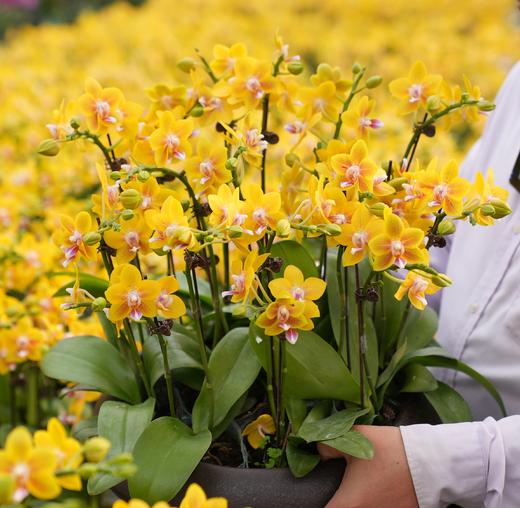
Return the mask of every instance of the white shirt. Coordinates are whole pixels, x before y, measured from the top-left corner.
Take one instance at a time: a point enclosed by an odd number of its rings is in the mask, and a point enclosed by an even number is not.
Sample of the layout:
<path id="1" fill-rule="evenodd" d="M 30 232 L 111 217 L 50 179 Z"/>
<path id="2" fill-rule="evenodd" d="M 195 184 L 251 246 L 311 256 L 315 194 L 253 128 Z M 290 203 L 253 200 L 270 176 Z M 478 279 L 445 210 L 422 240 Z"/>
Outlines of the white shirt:
<path id="1" fill-rule="evenodd" d="M 449 257 L 445 271 L 454 281 L 454 285 L 443 290 L 437 339 L 453 356 L 467 363 L 491 380 L 502 395 L 509 415 L 517 415 L 501 419 L 498 405 L 485 390 L 465 375 L 451 371 L 441 371 L 441 379 L 455 387 L 468 402 L 478 422 L 432 426 L 418 425 L 400 428 L 420 508 L 439 508 L 453 503 L 466 508 L 520 508 L 520 193 L 509 184 L 509 177 L 520 150 L 520 61 L 509 74 L 496 99 L 497 108 L 490 117 L 482 137 L 474 146 L 461 167 L 461 175 L 473 181 L 477 171 L 486 172 L 489 167 L 494 168 L 495 183 L 510 190 L 509 202 L 514 213 L 489 227 L 472 226 L 468 223 L 459 223 L 450 249 L 438 249 L 432 256 Z"/>

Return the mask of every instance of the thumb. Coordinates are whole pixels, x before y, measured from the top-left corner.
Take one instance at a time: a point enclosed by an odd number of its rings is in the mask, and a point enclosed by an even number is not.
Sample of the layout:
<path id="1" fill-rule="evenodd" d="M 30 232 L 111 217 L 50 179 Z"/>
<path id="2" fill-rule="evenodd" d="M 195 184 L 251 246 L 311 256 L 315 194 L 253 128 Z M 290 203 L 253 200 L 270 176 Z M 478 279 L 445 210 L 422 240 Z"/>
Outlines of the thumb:
<path id="1" fill-rule="evenodd" d="M 345 454 L 336 449 L 322 443 L 317 443 L 317 449 L 319 454 L 322 460 L 328 460 L 336 458 L 345 458 Z"/>

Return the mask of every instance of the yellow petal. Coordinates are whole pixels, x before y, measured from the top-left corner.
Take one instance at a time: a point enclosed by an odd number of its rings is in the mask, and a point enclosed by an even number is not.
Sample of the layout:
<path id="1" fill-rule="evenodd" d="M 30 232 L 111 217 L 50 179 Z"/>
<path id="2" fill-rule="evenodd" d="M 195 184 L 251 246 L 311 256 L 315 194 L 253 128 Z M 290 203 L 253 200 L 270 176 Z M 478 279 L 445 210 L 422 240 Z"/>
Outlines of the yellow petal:
<path id="1" fill-rule="evenodd" d="M 11 455 L 12 459 L 16 461 L 25 462 L 28 458 L 32 448 L 32 442 L 31 435 L 25 427 L 18 427 L 9 433 L 5 445 L 5 450 Z"/>

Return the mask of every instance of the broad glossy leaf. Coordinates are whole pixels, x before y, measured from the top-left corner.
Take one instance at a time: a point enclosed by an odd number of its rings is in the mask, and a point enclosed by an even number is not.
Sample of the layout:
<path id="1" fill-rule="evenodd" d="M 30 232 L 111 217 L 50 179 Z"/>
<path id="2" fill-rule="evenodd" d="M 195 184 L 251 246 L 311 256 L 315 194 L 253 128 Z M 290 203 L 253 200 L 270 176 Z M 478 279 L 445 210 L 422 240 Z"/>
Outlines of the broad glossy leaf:
<path id="1" fill-rule="evenodd" d="M 109 283 L 107 280 L 99 278 L 89 274 L 83 273 L 79 274 L 80 287 L 85 290 L 89 292 L 92 296 L 97 297 L 102 297 L 108 288 Z M 53 297 L 60 297 L 69 296 L 67 289 L 72 289 L 75 283 L 75 278 L 64 285 L 54 293 Z"/>
<path id="2" fill-rule="evenodd" d="M 286 344 L 286 354 L 287 372 L 284 387 L 287 395 L 303 399 L 316 399 L 320 398 L 346 400 L 354 402 L 359 402 L 359 386 L 336 351 L 323 339 L 311 331 L 300 331 L 298 340 L 295 345 Z"/>
<path id="3" fill-rule="evenodd" d="M 91 336 L 79 336 L 60 341 L 46 354 L 41 364 L 42 371 L 49 377 L 60 380 L 78 383 L 89 386 L 96 390 L 134 404 L 140 402 L 139 388 L 135 377 L 125 358 L 121 355 L 117 349 L 107 342 L 99 338 Z"/>
<path id="4" fill-rule="evenodd" d="M 287 414 L 291 423 L 293 433 L 297 434 L 300 427 L 305 419 L 307 415 L 307 405 L 303 400 L 292 397 L 287 397 L 286 404 L 286 408 Z"/>
<path id="5" fill-rule="evenodd" d="M 344 453 L 361 459 L 372 459 L 374 453 L 372 444 L 366 437 L 357 431 L 351 430 L 344 435 L 334 439 L 325 441 L 323 443 Z"/>
<path id="6" fill-rule="evenodd" d="M 271 257 L 280 257 L 283 259 L 284 263 L 281 270 L 273 275 L 275 278 L 282 277 L 285 269 L 288 265 L 295 265 L 301 270 L 305 278 L 312 277 L 319 277 L 318 270 L 313 259 L 305 247 L 299 243 L 293 240 L 285 240 L 273 244 L 271 248 Z"/>
<path id="7" fill-rule="evenodd" d="M 320 456 L 317 454 L 310 451 L 305 448 L 305 442 L 301 439 L 290 437 L 287 444 L 286 454 L 288 465 L 294 477 L 299 478 L 304 477 L 313 470 L 320 461 Z"/>
<path id="8" fill-rule="evenodd" d="M 205 280 L 199 277 L 198 276 L 197 282 L 199 293 L 200 300 L 204 303 L 210 305 L 212 304 L 211 293 L 211 289 L 209 283 Z M 180 288 L 178 293 L 189 298 L 189 293 L 188 284 L 185 275 L 182 271 L 177 271 L 175 275 L 179 283 Z"/>
<path id="9" fill-rule="evenodd" d="M 411 363 L 403 369 L 404 380 L 401 392 L 409 393 L 428 392 L 436 390 L 438 386 L 438 384 L 434 376 L 427 368 L 420 364 L 416 363 Z"/>
<path id="10" fill-rule="evenodd" d="M 436 390 L 424 393 L 424 395 L 440 417 L 443 423 L 448 423 L 469 422 L 474 420 L 470 409 L 467 403 L 459 393 L 451 387 L 442 382 L 438 382 L 438 386 Z"/>
<path id="11" fill-rule="evenodd" d="M 85 441 L 90 438 L 98 435 L 97 416 L 92 417 L 84 419 L 79 422 L 74 428 L 73 433 L 73 437 L 81 442 Z"/>
<path id="12" fill-rule="evenodd" d="M 192 369 L 201 370 L 203 369 L 200 358 L 200 352 L 197 342 L 191 337 L 172 330 L 171 336 L 164 336 L 167 346 L 168 359 L 170 367 L 174 373 L 175 380 L 175 371 L 179 369 Z M 154 385 L 160 377 L 164 375 L 164 369 L 162 353 L 159 341 L 156 336 L 149 336 L 145 342 L 143 349 L 143 360 L 150 383 Z"/>
<path id="13" fill-rule="evenodd" d="M 226 416 L 232 407 L 254 382 L 258 375 L 261 365 L 249 341 L 249 328 L 234 328 L 223 337 L 212 352 L 209 361 L 209 369 L 210 377 L 213 388 L 214 407 L 213 414 L 213 422 L 207 422 L 210 428 L 219 424 Z M 205 384 L 194 406 L 201 403 L 204 407 L 210 403 L 209 393 Z M 194 412 L 198 412 L 202 415 L 198 408 L 194 408 Z M 198 425 L 203 425 L 201 420 Z"/>
<path id="14" fill-rule="evenodd" d="M 163 500 L 170 500 L 178 493 L 208 449 L 211 443 L 211 433 L 207 430 L 194 434 L 191 429 L 174 417 L 162 417 L 151 422 L 138 439 L 134 447 L 134 461 L 138 468 L 137 472 L 128 482 L 131 496 L 145 501 L 150 504 Z"/>
<path id="15" fill-rule="evenodd" d="M 155 399 L 149 399 L 141 404 L 132 406 L 122 402 L 108 401 L 104 402 L 100 409 L 98 417 L 98 431 L 100 436 L 105 438 L 112 444 L 107 459 L 125 452 L 132 452 L 135 444 L 137 440 L 153 418 L 155 403 Z M 88 493 L 91 495 L 98 495 L 106 491 L 121 481 L 121 478 L 117 478 L 107 474 L 99 474 L 89 479 L 88 484 Z"/>
<path id="16" fill-rule="evenodd" d="M 324 441 L 336 438 L 345 434 L 350 430 L 358 417 L 365 415 L 368 411 L 367 409 L 358 411 L 349 409 L 344 409 L 325 418 L 314 422 L 304 422 L 298 432 L 298 436 L 309 442 L 315 442 Z"/>

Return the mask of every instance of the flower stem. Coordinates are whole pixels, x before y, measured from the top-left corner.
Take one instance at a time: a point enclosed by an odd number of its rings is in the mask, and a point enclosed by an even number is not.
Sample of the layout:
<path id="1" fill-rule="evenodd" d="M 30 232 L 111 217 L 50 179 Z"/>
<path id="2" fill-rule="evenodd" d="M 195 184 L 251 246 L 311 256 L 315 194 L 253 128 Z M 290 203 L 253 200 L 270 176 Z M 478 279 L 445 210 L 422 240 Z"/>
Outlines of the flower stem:
<path id="1" fill-rule="evenodd" d="M 28 426 L 32 428 L 39 428 L 39 371 L 37 366 L 31 362 L 27 367 L 25 371 L 26 385 L 26 418 Z"/>
<path id="2" fill-rule="evenodd" d="M 206 385 L 210 400 L 210 404 L 209 425 L 212 426 L 213 422 L 214 400 L 213 386 L 212 386 L 210 378 L 208 357 L 207 355 L 202 322 L 202 318 L 200 308 L 200 301 L 198 295 L 198 290 L 196 283 L 194 270 L 191 270 L 187 267 L 185 271 L 186 280 L 187 280 L 190 297 L 190 302 L 196 334 L 197 336 L 203 369 L 205 374 Z"/>
<path id="3" fill-rule="evenodd" d="M 150 328 L 155 330 L 155 334 L 158 338 L 161 350 L 163 361 L 164 375 L 167 388 L 167 393 L 170 413 L 171 417 L 176 415 L 175 408 L 175 401 L 173 387 L 173 380 L 171 374 L 171 369 L 169 363 L 167 347 L 167 343 L 163 336 L 158 330 L 158 322 L 156 318 L 154 320 L 150 319 L 146 319 L 150 327 Z"/>
<path id="4" fill-rule="evenodd" d="M 359 356 L 359 373 L 360 395 L 360 404 L 363 409 L 365 406 L 365 388 L 364 384 L 365 380 L 365 366 L 366 342 L 364 322 L 363 309 L 364 301 L 359 293 L 361 286 L 360 282 L 359 269 L 358 265 L 355 265 L 356 293 L 357 314 L 358 320 L 358 334 Z"/>
<path id="5" fill-rule="evenodd" d="M 345 248 L 344 246 L 339 246 L 337 254 L 336 265 L 336 276 L 338 284 L 338 289 L 340 301 L 339 335 L 339 352 L 341 357 L 350 369 L 350 366 L 347 362 L 346 348 L 347 324 L 346 314 L 348 302 L 345 290 L 344 277 L 344 272 L 342 264 L 342 260 Z"/>
<path id="6" fill-rule="evenodd" d="M 358 86 L 365 72 L 365 69 L 362 69 L 357 75 L 353 82 L 350 92 L 346 100 L 344 101 L 341 113 L 340 114 L 336 123 L 333 139 L 339 139 L 340 134 L 342 125 L 342 114 L 347 111 L 354 96 L 356 95 Z"/>
<path id="7" fill-rule="evenodd" d="M 125 331 L 125 333 L 131 354 L 134 362 L 138 370 L 146 391 L 146 393 L 149 398 L 153 397 L 153 392 L 149 383 L 141 356 L 137 348 L 131 325 L 128 319 L 124 319 L 123 324 Z"/>
<path id="8" fill-rule="evenodd" d="M 266 94 L 262 101 L 262 109 L 261 132 L 264 136 L 267 130 L 269 110 L 269 94 Z M 261 172 L 261 184 L 262 192 L 266 192 L 266 167 L 267 147 L 262 151 Z"/>

